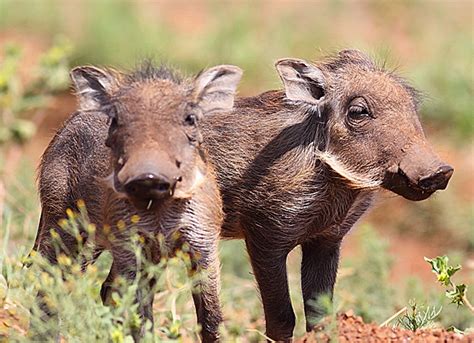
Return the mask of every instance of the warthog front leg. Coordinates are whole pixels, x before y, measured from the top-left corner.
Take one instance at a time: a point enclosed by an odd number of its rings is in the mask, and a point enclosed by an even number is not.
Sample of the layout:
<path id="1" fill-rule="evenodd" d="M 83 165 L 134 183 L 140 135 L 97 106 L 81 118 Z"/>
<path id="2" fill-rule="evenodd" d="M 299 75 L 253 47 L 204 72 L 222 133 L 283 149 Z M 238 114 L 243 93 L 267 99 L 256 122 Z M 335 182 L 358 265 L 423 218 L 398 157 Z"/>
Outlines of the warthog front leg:
<path id="1" fill-rule="evenodd" d="M 332 242 L 327 239 L 315 239 L 301 244 L 302 251 L 301 283 L 303 296 L 306 321 L 306 330 L 311 331 L 314 326 L 325 313 L 325 309 L 318 303 L 319 297 L 325 294 L 332 298 L 333 292 L 338 266 L 340 247 L 340 241 Z"/>
<path id="2" fill-rule="evenodd" d="M 246 243 L 253 269 L 260 291 L 264 309 L 266 324 L 266 335 L 273 340 L 291 342 L 295 323 L 295 317 L 290 298 L 287 276 L 286 261 L 288 252 L 272 248 L 271 244 L 263 246 L 255 243 L 259 242 L 253 237 L 247 235 Z"/>
<path id="3" fill-rule="evenodd" d="M 219 326 L 222 321 L 222 313 L 219 300 L 220 282 L 220 266 L 218 256 L 218 239 L 216 235 L 203 233 L 198 238 L 191 234 L 188 240 L 191 246 L 191 257 L 193 261 L 193 271 L 198 273 L 195 277 L 192 294 L 197 316 L 197 320 L 201 327 L 201 335 L 203 342 L 215 342 L 219 341 Z"/>

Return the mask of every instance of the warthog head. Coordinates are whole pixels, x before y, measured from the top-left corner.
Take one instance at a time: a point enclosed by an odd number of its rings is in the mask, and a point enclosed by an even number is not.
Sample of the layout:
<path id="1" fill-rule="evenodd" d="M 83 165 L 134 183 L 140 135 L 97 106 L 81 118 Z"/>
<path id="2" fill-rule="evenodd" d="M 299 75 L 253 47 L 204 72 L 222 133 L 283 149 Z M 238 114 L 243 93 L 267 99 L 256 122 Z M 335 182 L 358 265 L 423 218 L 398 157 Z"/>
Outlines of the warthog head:
<path id="1" fill-rule="evenodd" d="M 112 182 L 114 190 L 130 198 L 136 206 L 146 207 L 170 198 L 189 198 L 206 177 L 205 157 L 200 147 L 202 139 L 198 125 L 205 115 L 211 112 L 232 109 L 236 87 L 243 73 L 238 67 L 226 65 L 214 67 L 203 72 L 191 79 L 183 79 L 167 68 L 156 68 L 147 63 L 138 70 L 129 74 L 123 74 L 107 69 L 100 69 L 93 67 L 78 67 L 71 72 L 82 111 L 96 111 L 107 115 L 110 123 L 106 144 L 112 151 Z"/>
<path id="2" fill-rule="evenodd" d="M 393 73 L 378 66 L 363 53 L 353 50 L 346 50 L 333 57 L 316 64 L 297 59 L 282 59 L 275 64 L 285 87 L 286 98 L 304 107 L 305 110 L 314 112 L 321 122 L 321 127 L 324 131 L 325 141 L 319 148 L 320 159 L 327 163 L 330 167 L 355 187 L 374 188 L 381 186 L 411 200 L 424 200 L 437 190 L 445 189 L 453 172 L 453 168 L 441 160 L 428 143 L 423 132 L 417 113 L 419 101 L 419 93 L 405 81 Z"/>

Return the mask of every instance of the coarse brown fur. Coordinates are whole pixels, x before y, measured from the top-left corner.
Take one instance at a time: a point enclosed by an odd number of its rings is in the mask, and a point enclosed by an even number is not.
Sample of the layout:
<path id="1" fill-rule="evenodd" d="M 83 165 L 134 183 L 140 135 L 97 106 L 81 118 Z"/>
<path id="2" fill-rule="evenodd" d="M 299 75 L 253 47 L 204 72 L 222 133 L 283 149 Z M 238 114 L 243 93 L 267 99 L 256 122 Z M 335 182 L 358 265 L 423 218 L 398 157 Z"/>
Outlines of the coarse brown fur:
<path id="1" fill-rule="evenodd" d="M 265 312 L 267 336 L 276 340 L 291 340 L 295 319 L 289 295 L 286 268 L 287 254 L 298 245 L 302 247 L 301 279 L 307 326 L 308 331 L 324 312 L 311 302 L 323 294 L 332 294 L 338 266 L 340 244 L 344 236 L 370 205 L 377 190 L 385 188 L 412 200 L 426 199 L 436 190 L 445 188 L 452 173 L 452 168 L 441 162 L 427 143 L 417 116 L 418 93 L 398 76 L 379 67 L 363 54 L 353 50 L 347 50 L 314 65 L 303 60 L 287 59 L 278 61 L 276 66 L 284 84 L 284 91 L 270 91 L 257 96 L 238 100 L 232 111 L 218 111 L 201 121 L 205 150 L 216 171 L 217 181 L 222 195 L 225 218 L 220 235 L 225 238 L 244 238 L 259 287 Z M 106 128 L 105 123 L 84 130 L 104 141 Z M 72 137 L 64 137 L 74 149 L 83 149 L 78 132 L 72 132 Z M 79 157 L 73 157 L 71 169 L 84 161 Z M 76 185 L 65 184 L 64 188 L 77 193 Z M 75 176 L 60 174 L 60 179 L 73 180 Z M 63 194 L 56 200 L 57 205 L 69 197 Z M 64 211 L 65 207 L 55 209 Z M 81 194 L 74 194 L 71 199 Z"/>
<path id="2" fill-rule="evenodd" d="M 286 263 L 287 254 L 299 244 L 302 249 L 301 281 L 308 331 L 324 312 L 314 301 L 323 294 L 332 295 L 338 266 L 340 244 L 344 236 L 370 205 L 376 191 L 382 187 L 393 190 L 408 198 L 419 200 L 426 198 L 436 190 L 445 187 L 452 171 L 440 161 L 427 144 L 416 113 L 418 101 L 417 92 L 399 77 L 376 66 L 370 59 L 360 52 L 349 50 L 315 64 L 293 59 L 280 60 L 276 65 L 285 86 L 285 91 L 270 91 L 254 97 L 238 99 L 232 111 L 208 117 L 203 123 L 204 142 L 210 158 L 215 165 L 219 184 L 223 197 L 225 218 L 221 235 L 226 238 L 244 238 L 261 294 L 266 320 L 266 335 L 275 340 L 291 340 L 295 319 L 289 296 Z M 422 188 L 416 183 L 426 175 L 435 175 L 432 188 Z"/>
<path id="3" fill-rule="evenodd" d="M 148 64 L 130 75 L 89 67 L 75 68 L 71 74 L 76 87 L 80 104 L 80 111 L 72 115 L 57 133 L 43 155 L 39 172 L 39 186 L 42 209 L 41 219 L 34 248 L 55 264 L 56 255 L 49 229 L 57 230 L 69 254 L 75 250 L 76 239 L 58 225 L 67 208 L 75 209 L 78 199 L 85 201 L 90 222 L 96 225 L 96 251 L 109 250 L 113 257 L 113 265 L 101 291 L 103 301 L 108 302 L 117 276 L 134 281 L 138 271 L 134 252 L 130 250 L 131 226 L 144 236 L 153 262 L 160 262 L 160 249 L 156 240 L 157 234 L 162 234 L 172 250 L 175 239 L 189 244 L 196 270 L 206 270 L 205 276 L 199 280 L 193 297 L 204 341 L 216 341 L 219 336 L 218 328 L 222 319 L 218 296 L 219 288 L 219 265 L 217 253 L 217 244 L 222 223 L 222 204 L 213 168 L 208 162 L 201 146 L 202 139 L 197 122 L 213 111 L 232 107 L 234 92 L 241 75 L 240 69 L 232 66 L 220 66 L 212 68 L 189 80 L 183 80 L 166 68 L 155 68 Z M 146 293 L 150 288 L 137 290 L 140 316 L 153 322 L 152 303 L 154 298 Z M 143 334 L 143 325 L 134 335 L 137 341 Z M 131 224 L 132 215 L 139 219 L 138 223 Z M 119 221 L 126 222 L 126 227 L 119 225 Z"/>

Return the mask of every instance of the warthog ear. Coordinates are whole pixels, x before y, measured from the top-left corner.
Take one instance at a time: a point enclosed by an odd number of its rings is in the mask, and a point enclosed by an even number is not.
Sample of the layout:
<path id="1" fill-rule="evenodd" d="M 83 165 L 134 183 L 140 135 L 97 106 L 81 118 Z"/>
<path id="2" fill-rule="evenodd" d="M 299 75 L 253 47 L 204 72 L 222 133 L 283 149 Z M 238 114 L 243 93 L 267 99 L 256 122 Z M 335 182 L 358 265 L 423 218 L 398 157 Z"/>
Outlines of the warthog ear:
<path id="1" fill-rule="evenodd" d="M 227 110 L 232 109 L 237 86 L 242 76 L 243 72 L 240 68 L 232 65 L 219 65 L 202 72 L 195 78 L 194 95 L 197 103 L 198 103 L 204 114 L 216 111 Z"/>
<path id="2" fill-rule="evenodd" d="M 116 76 L 111 71 L 105 70 L 90 66 L 75 67 L 70 73 L 70 76 L 73 82 L 79 102 L 80 110 L 99 110 L 104 104 L 108 103 L 109 98 L 113 88 L 116 83 Z"/>
<path id="3" fill-rule="evenodd" d="M 324 87 L 325 87 L 324 76 L 321 70 L 310 63 L 300 59 L 285 58 L 279 60 L 274 64 L 284 85 L 286 96 L 290 100 L 307 102 L 308 103 L 317 104 L 325 94 Z"/>

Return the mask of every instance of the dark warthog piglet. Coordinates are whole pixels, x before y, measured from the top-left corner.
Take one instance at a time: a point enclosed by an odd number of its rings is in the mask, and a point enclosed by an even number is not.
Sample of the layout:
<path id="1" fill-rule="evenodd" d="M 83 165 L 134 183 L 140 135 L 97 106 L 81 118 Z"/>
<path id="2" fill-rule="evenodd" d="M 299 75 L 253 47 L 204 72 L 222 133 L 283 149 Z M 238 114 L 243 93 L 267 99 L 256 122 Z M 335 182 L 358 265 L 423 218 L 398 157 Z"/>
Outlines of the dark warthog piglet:
<path id="1" fill-rule="evenodd" d="M 129 230 L 118 227 L 117 223 L 137 215 L 141 219 L 133 226 L 147 237 L 162 234 L 167 241 L 178 234 L 190 247 L 191 254 L 195 254 L 196 270 L 206 270 L 193 296 L 204 342 L 218 340 L 218 328 L 222 319 L 218 297 L 219 285 L 219 268 L 217 244 L 223 217 L 221 199 L 212 166 L 206 162 L 206 155 L 201 146 L 202 138 L 199 127 L 201 119 L 211 113 L 229 110 L 233 105 L 234 96 L 242 71 L 234 66 L 218 66 L 205 71 L 192 79 L 182 79 L 167 67 L 156 68 L 146 63 L 138 71 L 128 74 L 88 67 L 75 68 L 71 73 L 79 101 L 80 110 L 70 118 L 58 132 L 43 155 L 39 175 L 39 183 L 42 211 L 38 234 L 34 248 L 55 264 L 56 256 L 49 232 L 52 227 L 59 233 L 68 250 L 76 245 L 76 239 L 60 228 L 57 223 L 65 214 L 66 208 L 74 208 L 77 199 L 83 199 L 87 207 L 90 221 L 97 226 L 97 252 L 108 249 L 113 257 L 113 264 L 109 275 L 101 290 L 102 300 L 108 299 L 116 277 L 121 276 L 132 281 L 137 274 L 135 255 L 125 243 L 131 239 Z M 152 321 L 152 297 L 140 288 L 137 295 L 141 317 Z M 160 261 L 159 246 L 153 245 L 149 248 L 154 262 Z M 102 229 L 109 226 L 115 239 L 109 240 Z M 143 334 L 143 327 L 134 334 L 136 340 Z"/>
<path id="2" fill-rule="evenodd" d="M 417 115 L 418 93 L 398 76 L 380 67 L 359 51 L 345 50 L 335 56 L 314 64 L 298 59 L 281 59 L 275 65 L 284 85 L 284 91 L 270 91 L 255 97 L 238 99 L 232 111 L 209 116 L 203 126 L 204 144 L 216 168 L 218 182 L 223 196 L 225 217 L 221 236 L 229 238 L 244 238 L 261 294 L 265 314 L 267 335 L 274 340 L 291 340 L 295 319 L 289 295 L 286 264 L 287 254 L 299 244 L 302 249 L 301 283 L 308 331 L 323 313 L 312 300 L 323 294 L 332 294 L 337 272 L 341 241 L 354 224 L 369 207 L 377 190 L 385 188 L 411 200 L 424 200 L 436 191 L 446 188 L 454 169 L 440 160 L 427 142 Z"/>

